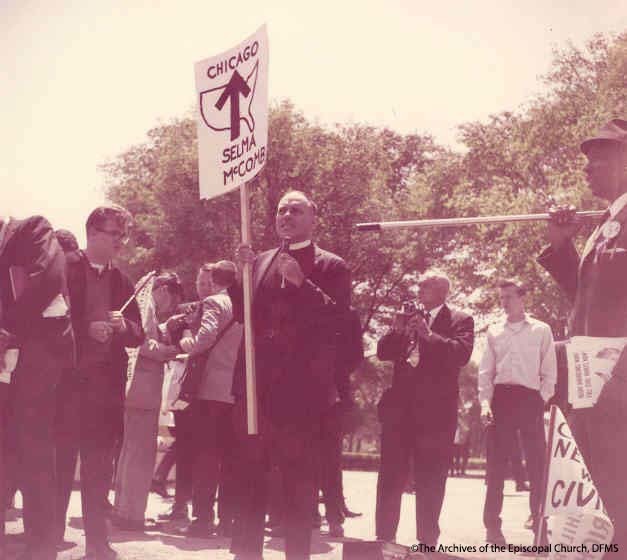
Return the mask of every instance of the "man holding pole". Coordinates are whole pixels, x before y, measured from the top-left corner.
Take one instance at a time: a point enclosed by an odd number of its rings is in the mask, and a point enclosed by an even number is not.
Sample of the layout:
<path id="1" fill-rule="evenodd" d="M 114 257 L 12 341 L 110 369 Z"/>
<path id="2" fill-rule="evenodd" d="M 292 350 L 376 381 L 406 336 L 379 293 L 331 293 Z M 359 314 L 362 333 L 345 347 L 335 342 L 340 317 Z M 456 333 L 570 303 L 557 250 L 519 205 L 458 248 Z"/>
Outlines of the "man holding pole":
<path id="1" fill-rule="evenodd" d="M 585 140 L 580 147 L 588 160 L 584 170 L 590 189 L 594 195 L 607 201 L 610 205 L 579 256 L 572 241 L 579 225 L 572 219 L 572 211 L 559 208 L 552 213 L 554 218 L 549 224 L 548 237 L 550 244 L 538 258 L 538 262 L 547 269 L 574 304 L 568 332 L 572 336 L 627 337 L 627 183 L 627 120 L 614 119 L 603 126 L 595 137 Z M 624 467 L 627 462 L 627 351 L 623 350 L 613 371 L 611 379 L 605 384 L 595 405 L 591 408 L 573 410 L 568 421 L 615 529 L 614 541 L 619 547 L 618 557 L 627 559 L 627 486 L 624 479 Z"/>
<path id="2" fill-rule="evenodd" d="M 265 476 L 270 456 L 280 467 L 284 487 L 286 555 L 289 560 L 309 559 L 315 479 L 315 443 L 320 437 L 323 416 L 336 400 L 335 371 L 338 323 L 346 317 L 350 301 L 350 275 L 348 267 L 340 257 L 318 247 L 312 240 L 316 217 L 316 205 L 302 192 L 292 191 L 285 194 L 279 202 L 275 219 L 276 232 L 281 241 L 281 248 L 267 251 L 255 257 L 250 247 L 242 245 L 237 253 L 240 264 L 253 263 L 253 294 L 252 321 L 256 358 L 257 401 L 259 406 L 259 436 L 244 437 L 241 464 L 240 511 L 236 520 L 231 548 L 237 559 L 262 559 L 266 499 Z M 241 354 L 236 367 L 233 391 L 239 405 L 241 420 L 245 398 L 245 387 Z M 242 294 L 240 289 L 230 289 L 235 317 L 242 321 Z"/>
<path id="3" fill-rule="evenodd" d="M 89 216 L 86 223 L 87 245 L 85 250 L 66 255 L 72 320 L 77 342 L 77 386 L 79 427 L 77 436 L 81 460 L 81 495 L 86 544 L 86 558 L 102 560 L 116 559 L 118 554 L 108 545 L 105 504 L 112 478 L 114 443 L 122 433 L 127 364 L 126 347 L 138 347 L 142 342 L 144 337 L 139 309 L 134 298 L 133 284 L 111 261 L 120 252 L 128 236 L 128 229 L 131 217 L 127 210 L 117 205 L 97 207 Z M 66 503 L 61 505 L 63 515 L 58 522 L 65 524 Z M 64 453 L 75 453 L 76 449 L 66 449 Z M 66 479 L 70 485 L 72 478 L 67 472 Z"/>

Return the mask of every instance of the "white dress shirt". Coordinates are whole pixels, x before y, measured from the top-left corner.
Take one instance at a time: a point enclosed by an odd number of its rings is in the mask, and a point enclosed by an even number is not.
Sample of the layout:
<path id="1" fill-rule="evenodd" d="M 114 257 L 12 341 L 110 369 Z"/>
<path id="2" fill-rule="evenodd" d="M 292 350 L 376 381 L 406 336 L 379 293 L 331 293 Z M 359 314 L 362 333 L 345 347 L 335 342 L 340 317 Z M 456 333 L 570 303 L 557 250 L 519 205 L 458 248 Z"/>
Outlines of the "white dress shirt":
<path id="1" fill-rule="evenodd" d="M 487 333 L 487 344 L 479 368 L 478 378 L 479 398 L 480 402 L 491 401 L 496 384 L 520 385 L 540 392 L 545 403 L 553 396 L 557 377 L 556 358 L 554 340 L 550 327 L 545 323 L 526 315 L 524 320 L 518 323 L 502 322 L 490 326 Z"/>

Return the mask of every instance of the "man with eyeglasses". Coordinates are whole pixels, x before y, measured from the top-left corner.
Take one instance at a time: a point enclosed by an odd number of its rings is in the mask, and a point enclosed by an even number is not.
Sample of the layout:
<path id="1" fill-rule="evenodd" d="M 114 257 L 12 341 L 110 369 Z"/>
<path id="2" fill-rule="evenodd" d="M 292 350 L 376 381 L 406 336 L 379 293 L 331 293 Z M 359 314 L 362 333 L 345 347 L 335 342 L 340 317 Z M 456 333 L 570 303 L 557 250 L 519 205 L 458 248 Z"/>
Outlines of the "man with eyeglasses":
<path id="1" fill-rule="evenodd" d="M 143 342 L 144 336 L 138 305 L 133 299 L 122 313 L 121 308 L 134 292 L 133 284 L 112 262 L 122 249 L 127 239 L 131 216 L 128 211 L 117 205 L 100 206 L 92 211 L 86 222 L 87 244 L 85 250 L 67 254 L 67 272 L 72 318 L 77 344 L 77 386 L 79 427 L 77 437 L 81 460 L 81 492 L 83 517 L 86 540 L 86 558 L 109 559 L 117 558 L 116 552 L 109 546 L 106 525 L 107 512 L 105 506 L 112 477 L 114 444 L 122 434 L 127 362 L 125 347 L 137 347 Z M 60 523 L 64 524 L 67 502 L 61 505 L 62 513 Z"/>

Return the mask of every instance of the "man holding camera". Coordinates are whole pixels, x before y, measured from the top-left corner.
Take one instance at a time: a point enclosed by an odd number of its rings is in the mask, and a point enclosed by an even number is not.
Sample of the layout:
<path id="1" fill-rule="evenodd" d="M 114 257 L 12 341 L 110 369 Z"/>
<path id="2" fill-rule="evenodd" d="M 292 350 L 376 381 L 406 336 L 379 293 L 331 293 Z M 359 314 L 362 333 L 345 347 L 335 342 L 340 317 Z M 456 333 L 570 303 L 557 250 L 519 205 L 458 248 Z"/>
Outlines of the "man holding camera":
<path id="1" fill-rule="evenodd" d="M 471 316 L 450 307 L 445 303 L 451 286 L 448 278 L 441 273 L 432 272 L 424 274 L 419 283 L 419 307 L 408 301 L 395 318 L 391 331 L 379 340 L 377 352 L 379 359 L 394 361 L 394 376 L 392 386 L 384 394 L 379 404 L 379 418 L 382 425 L 381 446 L 381 463 L 377 487 L 376 528 L 377 539 L 394 542 L 399 520 L 402 495 L 408 475 L 410 458 L 413 458 L 416 493 L 416 519 L 418 540 L 425 545 L 436 546 L 440 534 L 439 517 L 443 502 L 447 475 L 450 464 L 457 421 L 458 385 L 459 370 L 470 360 L 474 341 L 474 322 Z"/>

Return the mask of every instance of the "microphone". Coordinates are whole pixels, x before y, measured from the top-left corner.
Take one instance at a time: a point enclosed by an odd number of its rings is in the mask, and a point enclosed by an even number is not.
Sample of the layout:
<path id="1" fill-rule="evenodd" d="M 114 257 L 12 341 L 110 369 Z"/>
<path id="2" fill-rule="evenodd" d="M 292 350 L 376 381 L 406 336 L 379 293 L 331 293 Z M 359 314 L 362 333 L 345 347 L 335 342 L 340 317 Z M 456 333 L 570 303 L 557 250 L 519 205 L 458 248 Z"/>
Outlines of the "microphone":
<path id="1" fill-rule="evenodd" d="M 282 238 L 280 243 L 279 254 L 283 253 L 287 253 L 289 251 L 290 243 L 290 238 L 286 237 Z M 281 284 L 281 288 L 284 289 L 286 285 L 285 282 L 285 277 L 286 276 L 282 275 Z"/>

